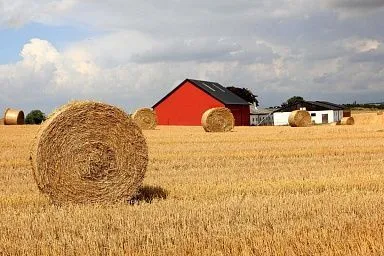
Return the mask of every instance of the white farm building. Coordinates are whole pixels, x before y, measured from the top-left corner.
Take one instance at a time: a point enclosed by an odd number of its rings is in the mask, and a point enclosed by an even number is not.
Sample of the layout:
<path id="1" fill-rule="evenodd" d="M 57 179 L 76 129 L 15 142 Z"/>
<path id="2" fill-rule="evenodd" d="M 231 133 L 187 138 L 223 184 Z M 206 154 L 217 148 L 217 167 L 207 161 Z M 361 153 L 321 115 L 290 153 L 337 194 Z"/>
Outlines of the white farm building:
<path id="1" fill-rule="evenodd" d="M 324 124 L 336 122 L 339 122 L 343 117 L 350 116 L 350 111 L 345 110 L 343 106 L 323 101 L 299 101 L 292 104 L 283 107 L 277 110 L 273 113 L 273 117 L 274 125 L 288 125 L 288 118 L 292 111 L 297 110 L 304 110 L 308 111 L 311 115 L 312 122 L 316 124 Z"/>
<path id="2" fill-rule="evenodd" d="M 272 126 L 274 125 L 273 116 L 273 110 L 269 109 L 259 108 L 254 105 L 250 105 L 250 125 L 253 126 Z"/>

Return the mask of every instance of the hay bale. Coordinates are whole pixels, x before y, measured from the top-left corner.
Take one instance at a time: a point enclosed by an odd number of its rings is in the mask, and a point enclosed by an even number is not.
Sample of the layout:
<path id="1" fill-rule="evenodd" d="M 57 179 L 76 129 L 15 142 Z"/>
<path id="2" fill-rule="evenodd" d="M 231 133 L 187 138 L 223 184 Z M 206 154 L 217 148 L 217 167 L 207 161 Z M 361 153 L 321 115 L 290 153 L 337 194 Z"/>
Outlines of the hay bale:
<path id="1" fill-rule="evenodd" d="M 232 113 L 228 108 L 223 107 L 219 107 L 217 108 L 212 108 L 204 112 L 202 116 L 201 122 L 203 127 L 206 132 L 228 132 L 232 130 L 233 130 L 235 124 L 235 120 Z"/>
<path id="2" fill-rule="evenodd" d="M 136 110 L 131 116 L 134 121 L 141 129 L 146 130 L 151 130 L 156 128 L 157 124 L 157 117 L 155 111 L 149 108 L 143 108 Z"/>
<path id="3" fill-rule="evenodd" d="M 113 202 L 130 199 L 141 185 L 146 171 L 148 160 L 148 151 L 145 139 L 139 127 L 121 110 L 115 107 L 101 103 L 91 102 L 73 102 L 60 108 L 43 123 L 38 132 L 31 149 L 31 161 L 34 177 L 39 189 L 50 197 L 53 203 L 58 204 L 69 202 L 79 203 L 96 202 Z"/>
<path id="4" fill-rule="evenodd" d="M 311 121 L 311 116 L 309 112 L 305 110 L 298 110 L 294 111 L 289 115 L 288 122 L 291 127 L 306 127 L 311 126 L 312 122 Z"/>
<path id="5" fill-rule="evenodd" d="M 383 111 L 379 111 L 378 110 L 377 115 L 383 115 Z"/>
<path id="6" fill-rule="evenodd" d="M 353 117 L 343 117 L 341 120 L 341 125 L 354 125 L 355 122 Z"/>
<path id="7" fill-rule="evenodd" d="M 4 125 L 23 125 L 24 123 L 24 113 L 23 111 L 9 108 L 7 109 L 6 110 L 4 116 Z"/>

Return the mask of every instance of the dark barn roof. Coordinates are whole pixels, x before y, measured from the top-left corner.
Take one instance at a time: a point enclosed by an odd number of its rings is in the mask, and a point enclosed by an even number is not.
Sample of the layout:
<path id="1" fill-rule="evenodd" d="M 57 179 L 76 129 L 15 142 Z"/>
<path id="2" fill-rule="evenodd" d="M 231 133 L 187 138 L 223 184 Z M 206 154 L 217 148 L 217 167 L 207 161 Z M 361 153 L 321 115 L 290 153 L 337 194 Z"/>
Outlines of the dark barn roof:
<path id="1" fill-rule="evenodd" d="M 299 101 L 294 103 L 287 106 L 285 106 L 275 111 L 276 112 L 289 112 L 300 109 L 300 108 L 304 107 L 309 111 L 313 111 L 332 110 L 336 110 L 334 111 L 340 110 L 344 110 L 344 107 L 340 105 L 324 101 Z"/>
<path id="2" fill-rule="evenodd" d="M 189 82 L 193 84 L 197 87 L 213 97 L 219 101 L 226 105 L 250 105 L 250 103 L 249 103 L 229 90 L 225 87 L 218 83 L 214 82 L 198 80 L 190 79 L 186 79 L 179 85 L 159 101 L 153 106 L 153 108 L 155 107 L 163 101 L 170 95 L 186 82 Z"/>

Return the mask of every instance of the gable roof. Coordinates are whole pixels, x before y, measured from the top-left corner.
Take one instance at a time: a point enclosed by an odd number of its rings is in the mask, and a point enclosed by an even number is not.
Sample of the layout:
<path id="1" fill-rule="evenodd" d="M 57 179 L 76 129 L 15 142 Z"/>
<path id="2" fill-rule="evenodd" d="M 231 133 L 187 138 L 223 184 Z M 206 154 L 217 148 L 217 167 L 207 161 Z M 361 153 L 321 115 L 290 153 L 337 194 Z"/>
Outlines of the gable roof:
<path id="1" fill-rule="evenodd" d="M 306 107 L 307 110 L 310 111 L 333 110 L 335 111 L 340 110 L 344 110 L 344 107 L 340 105 L 324 101 L 298 101 L 296 102 L 280 108 L 273 112 L 288 112 L 299 109 L 302 107 Z"/>
<path id="2" fill-rule="evenodd" d="M 190 82 L 198 88 L 202 90 L 225 105 L 229 104 L 240 105 L 250 105 L 250 103 L 249 103 L 229 90 L 227 88 L 216 82 L 205 81 L 192 79 L 186 79 L 153 106 L 153 108 L 160 104 L 163 101 L 186 82 Z"/>
<path id="3" fill-rule="evenodd" d="M 332 110 L 343 110 L 344 108 L 343 106 L 336 104 L 325 101 L 316 101 L 311 103 L 317 104 L 317 105 L 326 107 Z"/>

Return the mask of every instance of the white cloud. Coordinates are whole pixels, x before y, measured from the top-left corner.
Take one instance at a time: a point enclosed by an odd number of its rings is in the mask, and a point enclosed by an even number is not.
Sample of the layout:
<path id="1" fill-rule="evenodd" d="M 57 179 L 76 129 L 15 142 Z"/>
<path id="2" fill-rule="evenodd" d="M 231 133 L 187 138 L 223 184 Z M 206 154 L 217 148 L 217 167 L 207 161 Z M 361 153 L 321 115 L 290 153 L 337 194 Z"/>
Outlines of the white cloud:
<path id="1" fill-rule="evenodd" d="M 77 26 L 91 30 L 94 35 L 80 41 L 68 42 L 64 45 L 53 45 L 45 40 L 33 39 L 21 49 L 21 61 L 0 66 L 1 105 L 16 102 L 45 104 L 48 109 L 73 98 L 90 98 L 112 101 L 130 109 L 136 106 L 153 104 L 178 83 L 187 77 L 212 80 L 228 85 L 236 85 L 252 88 L 258 95 L 268 95 L 261 104 L 270 105 L 281 103 L 289 93 L 315 98 L 325 92 L 342 95 L 346 92 L 359 93 L 384 92 L 384 62 L 383 37 L 381 25 L 382 15 L 381 1 L 369 0 L 365 2 L 361 1 L 327 0 L 323 2 L 306 0 L 241 0 L 237 1 L 225 0 L 204 1 L 200 0 L 166 0 L 162 1 L 116 0 L 112 1 L 90 0 L 5 0 L 0 3 L 0 27 L 21 26 L 30 22 L 42 23 L 48 26 L 54 25 Z M 354 12 L 365 16 L 364 23 L 359 19 L 338 20 L 338 16 L 353 17 Z"/>
<path id="2" fill-rule="evenodd" d="M 381 42 L 377 40 L 371 39 L 348 39 L 344 41 L 344 47 L 348 50 L 353 50 L 353 51 L 361 53 L 371 51 L 377 50 L 381 44 Z"/>

